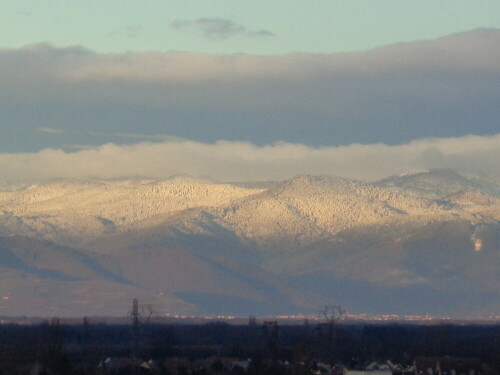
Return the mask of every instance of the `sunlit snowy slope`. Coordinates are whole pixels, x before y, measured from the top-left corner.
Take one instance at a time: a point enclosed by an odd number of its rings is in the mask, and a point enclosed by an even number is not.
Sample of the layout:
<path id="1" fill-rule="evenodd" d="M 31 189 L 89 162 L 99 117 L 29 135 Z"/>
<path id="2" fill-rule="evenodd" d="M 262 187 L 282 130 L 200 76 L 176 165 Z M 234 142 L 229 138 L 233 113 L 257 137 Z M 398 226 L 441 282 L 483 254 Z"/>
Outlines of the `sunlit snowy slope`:
<path id="1" fill-rule="evenodd" d="M 495 182 L 461 176 L 451 171 L 432 171 L 393 177 L 374 183 L 349 180 L 333 176 L 301 176 L 279 183 L 253 184 L 225 184 L 185 177 L 178 177 L 163 181 L 140 180 L 79 182 L 65 181 L 26 186 L 5 186 L 0 192 L 0 298 L 0 315 L 125 315 L 132 297 L 152 303 L 158 313 L 208 314 L 278 314 L 316 311 L 324 304 L 336 303 L 358 312 L 428 313 L 456 315 L 500 313 L 500 188 Z"/>

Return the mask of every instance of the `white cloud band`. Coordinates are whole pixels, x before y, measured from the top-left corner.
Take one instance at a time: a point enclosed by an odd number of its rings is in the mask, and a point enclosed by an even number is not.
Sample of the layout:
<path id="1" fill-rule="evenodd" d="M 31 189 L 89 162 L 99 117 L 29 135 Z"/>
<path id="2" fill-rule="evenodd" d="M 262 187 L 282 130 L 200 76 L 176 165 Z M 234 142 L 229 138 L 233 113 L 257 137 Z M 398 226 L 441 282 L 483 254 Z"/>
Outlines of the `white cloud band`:
<path id="1" fill-rule="evenodd" d="M 219 141 L 211 144 L 185 140 L 173 140 L 160 143 L 139 143 L 131 145 L 106 144 L 95 148 L 69 152 L 59 149 L 47 149 L 34 153 L 0 153 L 0 174 L 6 182 L 34 182 L 61 179 L 160 178 L 181 174 L 211 177 L 220 181 L 281 180 L 300 174 L 332 174 L 366 180 L 373 180 L 405 172 L 433 168 L 450 168 L 465 172 L 500 176 L 500 133 L 489 137 L 472 135 L 458 138 L 445 138 L 423 139 L 400 145 L 373 144 L 369 145 L 353 144 L 348 146 L 315 148 L 300 144 L 278 143 L 262 146 L 241 142 Z"/>

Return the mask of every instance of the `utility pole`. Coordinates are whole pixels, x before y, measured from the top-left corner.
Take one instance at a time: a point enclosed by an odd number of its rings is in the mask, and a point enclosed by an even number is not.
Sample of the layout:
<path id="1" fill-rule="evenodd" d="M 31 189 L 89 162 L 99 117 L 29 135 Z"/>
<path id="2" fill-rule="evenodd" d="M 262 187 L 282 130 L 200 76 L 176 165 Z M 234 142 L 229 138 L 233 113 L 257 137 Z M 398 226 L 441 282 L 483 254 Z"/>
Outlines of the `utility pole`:
<path id="1" fill-rule="evenodd" d="M 84 362 L 86 366 L 87 365 L 89 361 L 89 342 L 90 330 L 89 326 L 90 326 L 89 320 L 87 316 L 84 316 L 83 321 L 82 327 L 81 346 L 82 357 Z"/>
<path id="2" fill-rule="evenodd" d="M 131 314 L 132 320 L 132 337 L 133 335 L 132 342 L 132 358 L 134 362 L 134 367 L 139 354 L 140 335 L 139 318 L 140 315 L 139 310 L 139 303 L 137 299 L 132 300 L 132 310 Z"/>

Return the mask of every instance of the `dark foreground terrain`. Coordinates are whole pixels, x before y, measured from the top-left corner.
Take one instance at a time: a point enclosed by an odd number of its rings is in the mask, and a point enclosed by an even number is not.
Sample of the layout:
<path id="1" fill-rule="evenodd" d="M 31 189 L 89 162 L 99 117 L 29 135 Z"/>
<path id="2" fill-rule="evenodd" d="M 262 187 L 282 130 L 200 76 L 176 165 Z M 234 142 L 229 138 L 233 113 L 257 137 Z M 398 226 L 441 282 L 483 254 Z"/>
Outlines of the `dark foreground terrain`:
<path id="1" fill-rule="evenodd" d="M 231 325 L 220 322 L 197 325 L 170 325 L 142 324 L 138 326 L 93 324 L 87 320 L 77 325 L 65 325 L 54 319 L 46 323 L 35 325 L 0 324 L 0 374 L 187 374 L 311 374 L 315 373 L 348 374 L 350 370 L 378 370 L 378 374 L 417 374 L 416 362 L 431 359 L 440 362 L 441 368 L 447 360 L 465 366 L 475 366 L 475 374 L 500 374 L 500 325 L 431 325 L 427 326 L 394 324 L 378 325 L 310 324 L 306 321 L 303 325 L 277 325 L 272 322 L 260 322 L 250 319 L 248 325 Z"/>

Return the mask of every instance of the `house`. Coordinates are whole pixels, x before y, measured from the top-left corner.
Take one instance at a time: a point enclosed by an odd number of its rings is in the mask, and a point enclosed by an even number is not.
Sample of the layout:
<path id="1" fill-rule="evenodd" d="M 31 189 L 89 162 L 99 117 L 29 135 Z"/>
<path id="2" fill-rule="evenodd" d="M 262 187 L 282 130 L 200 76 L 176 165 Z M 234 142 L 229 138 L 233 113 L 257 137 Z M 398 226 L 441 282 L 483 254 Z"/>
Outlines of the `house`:
<path id="1" fill-rule="evenodd" d="M 476 358 L 463 358 L 444 357 L 440 358 L 417 358 L 414 365 L 415 371 L 415 375 L 482 375 L 482 365 L 480 360 Z"/>
<path id="2" fill-rule="evenodd" d="M 165 359 L 163 363 L 163 367 L 172 375 L 177 375 L 187 373 L 191 373 L 194 365 L 186 358 L 174 357 Z"/>
<path id="3" fill-rule="evenodd" d="M 140 366 L 140 361 L 135 361 L 132 359 L 124 357 L 116 358 L 109 357 L 103 361 L 99 366 L 103 369 L 106 374 L 115 374 L 120 373 L 129 369 Z"/>

